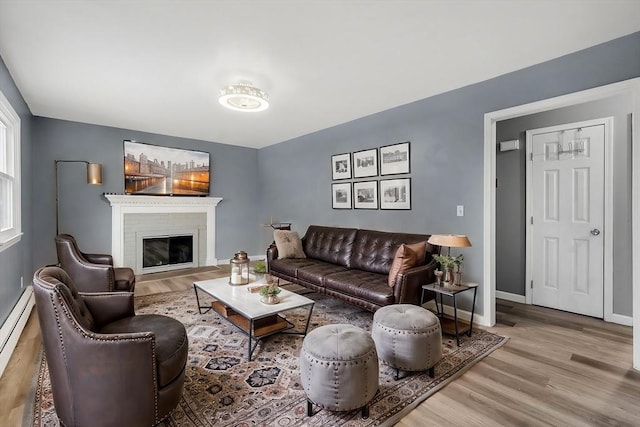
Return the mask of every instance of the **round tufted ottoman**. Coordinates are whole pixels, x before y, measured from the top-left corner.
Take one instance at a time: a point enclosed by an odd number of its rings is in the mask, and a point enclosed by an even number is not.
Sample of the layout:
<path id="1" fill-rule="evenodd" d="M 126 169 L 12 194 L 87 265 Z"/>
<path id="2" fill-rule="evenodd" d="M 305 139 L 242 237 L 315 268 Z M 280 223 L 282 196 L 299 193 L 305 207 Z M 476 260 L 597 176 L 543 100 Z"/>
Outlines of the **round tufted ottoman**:
<path id="1" fill-rule="evenodd" d="M 423 307 L 409 304 L 395 304 L 380 308 L 374 313 L 372 329 L 372 335 L 379 357 L 385 362 L 396 369 L 396 378 L 398 380 L 399 370 L 408 371 L 418 371 L 429 370 L 429 376 L 434 377 L 434 365 L 442 358 L 442 338 L 440 322 L 437 316 Z"/>
<path id="2" fill-rule="evenodd" d="M 304 339 L 300 357 L 301 381 L 307 397 L 307 412 L 310 417 L 313 413 L 313 404 L 335 411 L 344 411 L 362 409 L 362 417 L 368 417 L 368 403 L 377 392 L 379 372 L 378 359 L 374 342 L 370 335 L 360 328 L 347 324 L 324 325 L 307 334 Z"/>

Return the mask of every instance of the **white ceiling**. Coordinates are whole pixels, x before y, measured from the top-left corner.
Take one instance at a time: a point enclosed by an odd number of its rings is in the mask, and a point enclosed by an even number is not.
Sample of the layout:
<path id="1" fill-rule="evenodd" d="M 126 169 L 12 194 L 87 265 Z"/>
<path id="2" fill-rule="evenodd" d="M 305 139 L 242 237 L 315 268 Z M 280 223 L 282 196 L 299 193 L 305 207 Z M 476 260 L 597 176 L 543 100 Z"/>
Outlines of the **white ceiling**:
<path id="1" fill-rule="evenodd" d="M 276 143 L 532 65 L 640 30 L 640 0 L 543 0 L 307 1 L 205 1 L 118 0 L 104 1 L 0 0 L 0 54 L 34 115 L 258 148 Z M 247 79 L 270 94 L 270 109 L 260 113 L 240 113 L 227 110 L 217 103 L 217 93 L 223 86 Z"/>

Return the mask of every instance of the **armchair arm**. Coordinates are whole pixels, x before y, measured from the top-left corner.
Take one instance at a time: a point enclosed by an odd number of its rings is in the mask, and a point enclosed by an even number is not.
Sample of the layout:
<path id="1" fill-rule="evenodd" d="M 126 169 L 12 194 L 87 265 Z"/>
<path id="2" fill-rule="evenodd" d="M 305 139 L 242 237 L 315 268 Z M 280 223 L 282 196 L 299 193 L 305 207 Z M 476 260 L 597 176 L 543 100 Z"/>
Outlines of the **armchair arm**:
<path id="1" fill-rule="evenodd" d="M 109 254 L 88 254 L 84 253 L 82 254 L 85 258 L 85 259 L 91 263 L 98 264 L 108 265 L 113 266 L 113 257 Z"/>
<path id="2" fill-rule="evenodd" d="M 437 264 L 433 259 L 427 264 L 409 269 L 402 273 L 399 273 L 396 279 L 396 284 L 394 288 L 394 295 L 397 303 L 408 303 L 417 305 L 421 305 L 422 289 L 422 285 L 428 284 L 435 281 L 435 277 L 434 272 Z M 436 296 L 432 293 L 426 293 L 426 301 L 433 299 Z"/>
<path id="3" fill-rule="evenodd" d="M 98 328 L 117 320 L 127 317 L 131 317 L 135 315 L 134 306 L 134 294 L 131 292 L 115 292 L 89 293 L 79 292 L 91 313 Z"/>
<path id="4" fill-rule="evenodd" d="M 86 292 L 105 292 L 114 290 L 115 279 L 113 267 L 110 265 L 91 263 L 77 258 L 72 265 L 67 265 L 66 268 L 73 271 L 67 271 L 73 279 L 75 284 L 79 291 Z"/>

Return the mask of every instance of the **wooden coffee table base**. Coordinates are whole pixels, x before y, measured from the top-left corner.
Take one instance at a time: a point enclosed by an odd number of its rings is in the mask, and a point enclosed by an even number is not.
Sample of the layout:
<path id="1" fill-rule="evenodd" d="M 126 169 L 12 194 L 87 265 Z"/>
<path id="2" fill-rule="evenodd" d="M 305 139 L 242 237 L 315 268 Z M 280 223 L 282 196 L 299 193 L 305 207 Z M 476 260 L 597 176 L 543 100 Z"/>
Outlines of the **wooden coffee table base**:
<path id="1" fill-rule="evenodd" d="M 255 320 L 253 323 L 253 327 L 252 334 L 254 338 L 259 339 L 262 337 L 293 327 L 284 319 L 278 315 L 270 315 L 270 316 Z M 213 310 L 246 333 L 249 334 L 251 325 L 251 321 L 240 314 L 235 312 L 232 308 L 225 305 L 219 301 L 213 301 L 212 306 Z"/>
<path id="2" fill-rule="evenodd" d="M 247 334 L 249 338 L 247 358 L 250 362 L 253 353 L 257 347 L 260 340 L 268 336 L 278 333 L 284 333 L 303 336 L 307 333 L 314 304 L 314 301 L 308 299 L 300 296 L 296 296 L 297 299 L 303 299 L 303 301 L 299 301 L 289 305 L 283 304 L 278 308 L 279 304 L 274 305 L 270 313 L 256 314 L 255 317 L 247 316 L 240 313 L 230 305 L 218 299 L 214 300 L 209 307 L 201 305 L 198 291 L 202 290 L 214 298 L 216 298 L 216 291 L 215 286 L 208 291 L 200 287 L 207 284 L 203 282 L 195 282 L 194 289 L 199 312 L 201 315 L 212 309 L 222 317 L 238 328 L 242 333 Z M 295 308 L 301 308 L 308 307 L 308 314 L 304 329 L 299 331 L 291 330 L 296 326 L 285 318 L 281 313 Z M 247 309 L 245 305 L 245 310 L 252 312 L 253 305 Z M 219 286 L 228 286 L 220 282 Z"/>

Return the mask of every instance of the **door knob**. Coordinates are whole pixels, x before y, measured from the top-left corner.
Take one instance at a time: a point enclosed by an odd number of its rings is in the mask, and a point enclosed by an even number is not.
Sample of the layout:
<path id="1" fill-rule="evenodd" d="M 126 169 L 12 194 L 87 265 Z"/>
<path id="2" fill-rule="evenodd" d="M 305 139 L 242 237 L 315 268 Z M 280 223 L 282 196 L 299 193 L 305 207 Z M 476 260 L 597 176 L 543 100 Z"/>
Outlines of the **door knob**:
<path id="1" fill-rule="evenodd" d="M 590 232 L 592 235 L 597 236 L 600 234 L 600 230 L 595 228 L 590 231 Z"/>

